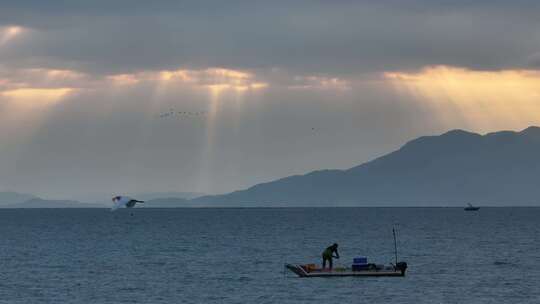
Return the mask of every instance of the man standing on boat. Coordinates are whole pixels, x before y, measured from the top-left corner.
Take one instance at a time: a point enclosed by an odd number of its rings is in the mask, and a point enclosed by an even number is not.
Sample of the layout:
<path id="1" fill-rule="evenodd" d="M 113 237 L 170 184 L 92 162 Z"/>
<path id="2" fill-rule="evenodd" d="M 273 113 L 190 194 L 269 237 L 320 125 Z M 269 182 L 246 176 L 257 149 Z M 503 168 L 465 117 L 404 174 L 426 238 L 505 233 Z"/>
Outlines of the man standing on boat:
<path id="1" fill-rule="evenodd" d="M 335 243 L 334 244 L 328 247 L 323 251 L 322 256 L 323 261 L 322 266 L 323 269 L 325 269 L 327 260 L 329 263 L 329 270 L 332 270 L 333 266 L 333 259 L 334 257 L 338 259 L 339 259 L 339 254 L 337 250 L 339 244 Z"/>

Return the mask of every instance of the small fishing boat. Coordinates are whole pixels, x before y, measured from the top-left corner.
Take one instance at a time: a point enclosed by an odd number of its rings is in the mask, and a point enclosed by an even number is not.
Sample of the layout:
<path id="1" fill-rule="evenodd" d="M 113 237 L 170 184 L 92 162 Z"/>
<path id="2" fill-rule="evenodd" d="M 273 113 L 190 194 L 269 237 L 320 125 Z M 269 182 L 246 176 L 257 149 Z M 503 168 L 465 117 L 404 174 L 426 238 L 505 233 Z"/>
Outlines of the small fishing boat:
<path id="1" fill-rule="evenodd" d="M 468 206 L 463 209 L 466 211 L 477 211 L 481 208 L 479 207 L 473 206 L 472 204 L 468 203 Z"/>
<path id="2" fill-rule="evenodd" d="M 302 278 L 317 277 L 404 277 L 408 266 L 406 262 L 398 262 L 397 243 L 395 229 L 393 229 L 394 244 L 395 260 L 394 264 L 387 265 L 367 263 L 367 257 L 360 257 L 353 259 L 353 263 L 351 267 L 336 267 L 332 269 L 323 269 L 313 264 L 297 265 L 299 264 L 285 264 L 285 268 Z"/>
<path id="3" fill-rule="evenodd" d="M 351 268 L 340 268 L 338 267 L 331 270 L 317 268 L 313 268 L 312 264 L 304 265 L 300 265 L 286 264 L 285 267 L 294 273 L 299 277 L 305 278 L 310 277 L 387 277 L 404 277 L 408 265 L 404 262 L 400 262 L 395 265 L 390 265 L 386 266 L 384 265 L 368 264 L 368 268 L 364 270 L 354 270 Z"/>

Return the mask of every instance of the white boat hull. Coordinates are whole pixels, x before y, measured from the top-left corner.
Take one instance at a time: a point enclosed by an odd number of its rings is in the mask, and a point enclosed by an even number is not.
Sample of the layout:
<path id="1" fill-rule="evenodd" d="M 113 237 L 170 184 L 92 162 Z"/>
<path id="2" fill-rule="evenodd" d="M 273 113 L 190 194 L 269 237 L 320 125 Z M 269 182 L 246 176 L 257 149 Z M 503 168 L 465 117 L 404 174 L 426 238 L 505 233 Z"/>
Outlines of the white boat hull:
<path id="1" fill-rule="evenodd" d="M 315 271 L 307 271 L 300 265 L 286 264 L 285 267 L 300 277 L 353 277 L 351 276 L 360 277 L 401 277 L 405 276 L 405 269 L 402 270 L 394 268 L 389 269 L 352 271 L 351 269 L 342 270 L 324 271 L 317 270 Z"/>

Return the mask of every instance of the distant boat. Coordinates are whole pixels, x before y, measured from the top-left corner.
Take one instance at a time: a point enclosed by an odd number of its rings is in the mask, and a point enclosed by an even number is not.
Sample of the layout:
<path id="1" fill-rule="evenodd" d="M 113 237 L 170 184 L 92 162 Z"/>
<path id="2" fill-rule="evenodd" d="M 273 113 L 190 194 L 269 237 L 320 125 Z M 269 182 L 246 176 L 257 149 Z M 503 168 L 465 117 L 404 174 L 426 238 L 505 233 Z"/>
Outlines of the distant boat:
<path id="1" fill-rule="evenodd" d="M 463 209 L 466 211 L 477 211 L 481 208 L 480 207 L 476 207 L 469 203 L 468 202 L 468 206 Z"/>

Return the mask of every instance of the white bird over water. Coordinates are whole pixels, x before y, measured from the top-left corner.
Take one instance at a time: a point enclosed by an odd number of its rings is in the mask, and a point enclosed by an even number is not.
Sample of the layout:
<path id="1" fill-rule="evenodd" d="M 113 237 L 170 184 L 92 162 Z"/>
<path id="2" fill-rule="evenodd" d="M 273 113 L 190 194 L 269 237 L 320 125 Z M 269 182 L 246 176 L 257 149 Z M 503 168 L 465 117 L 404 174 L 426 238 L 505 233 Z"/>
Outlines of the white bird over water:
<path id="1" fill-rule="evenodd" d="M 144 203 L 144 201 L 139 201 L 127 196 L 116 196 L 112 198 L 113 204 L 111 211 L 114 211 L 120 208 L 130 208 L 134 207 L 137 203 Z"/>

